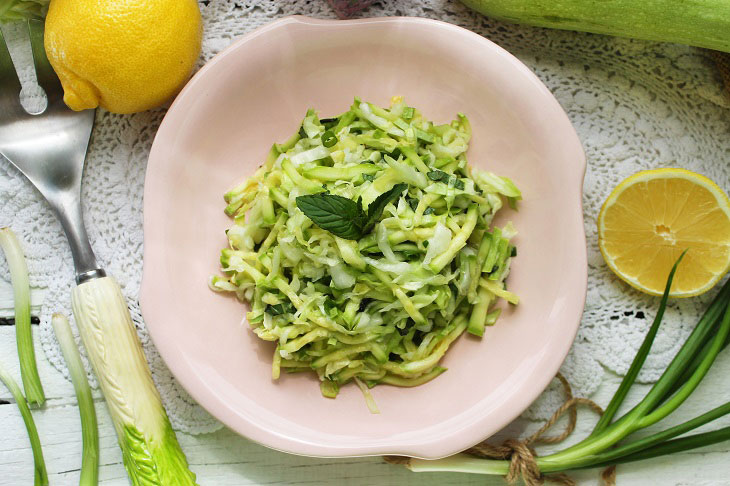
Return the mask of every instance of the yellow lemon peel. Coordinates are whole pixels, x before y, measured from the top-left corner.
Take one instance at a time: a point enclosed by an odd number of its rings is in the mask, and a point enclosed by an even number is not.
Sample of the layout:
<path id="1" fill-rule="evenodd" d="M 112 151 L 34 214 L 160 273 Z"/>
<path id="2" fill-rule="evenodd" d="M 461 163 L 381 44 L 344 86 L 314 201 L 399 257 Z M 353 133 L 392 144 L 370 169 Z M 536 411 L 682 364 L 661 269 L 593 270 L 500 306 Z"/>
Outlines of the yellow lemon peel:
<path id="1" fill-rule="evenodd" d="M 196 0 L 54 0 L 50 5 L 46 21 L 45 46 L 48 57 L 64 88 L 64 100 L 71 109 L 81 110 L 100 106 L 114 113 L 132 113 L 160 106 L 176 94 L 188 78 L 199 56 L 202 37 L 202 26 L 199 8 Z"/>
<path id="2" fill-rule="evenodd" d="M 661 295 L 669 271 L 681 252 L 687 249 L 687 254 L 675 277 L 670 294 L 674 297 L 688 297 L 701 294 L 712 288 L 730 269 L 730 200 L 720 187 L 705 176 L 682 169 L 658 169 L 639 172 L 620 183 L 609 196 L 601 209 L 598 220 L 599 248 L 609 268 L 628 284 L 644 292 L 654 295 Z"/>

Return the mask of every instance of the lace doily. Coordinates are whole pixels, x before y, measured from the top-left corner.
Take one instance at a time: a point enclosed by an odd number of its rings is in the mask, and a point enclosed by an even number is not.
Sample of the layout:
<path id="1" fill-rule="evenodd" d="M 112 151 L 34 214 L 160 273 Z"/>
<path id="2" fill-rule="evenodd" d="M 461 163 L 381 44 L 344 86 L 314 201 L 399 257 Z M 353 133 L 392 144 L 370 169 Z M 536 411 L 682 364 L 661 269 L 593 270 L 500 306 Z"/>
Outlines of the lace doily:
<path id="1" fill-rule="evenodd" d="M 631 289 L 611 274 L 597 249 L 596 218 L 601 204 L 619 181 L 641 169 L 664 167 L 681 167 L 705 174 L 727 191 L 730 186 L 730 102 L 705 50 L 678 45 L 653 43 L 595 35 L 518 26 L 490 20 L 451 0 L 423 0 L 416 2 L 379 1 L 358 15 L 363 16 L 411 15 L 438 19 L 467 27 L 506 48 L 534 70 L 560 101 L 573 123 L 584 146 L 588 161 L 583 200 L 589 259 L 588 295 L 580 331 L 562 369 L 579 396 L 589 396 L 599 385 L 606 370 L 624 374 L 655 313 L 659 301 Z M 82 193 L 88 232 L 101 264 L 119 280 L 136 324 L 157 385 L 175 428 L 192 433 L 210 432 L 222 426 L 197 405 L 174 380 L 148 338 L 137 300 L 142 270 L 142 200 L 145 165 L 155 132 L 164 114 L 164 108 L 129 116 L 114 115 L 99 109 L 86 165 Z M 67 373 L 50 325 L 50 315 L 58 310 L 70 315 L 70 294 L 73 276 L 71 255 L 60 226 L 33 187 L 5 161 L 0 159 L 0 226 L 12 226 L 24 243 L 33 286 L 48 289 L 41 313 L 41 340 L 47 357 L 62 373 Z M 336 18 L 326 0 L 265 1 L 209 0 L 200 3 L 205 29 L 201 64 L 231 43 L 236 37 L 283 15 L 300 14 L 324 18 Z M 698 298 L 671 301 L 664 323 L 639 380 L 654 381 L 674 354 L 714 292 Z M 42 94 L 34 86 L 30 57 L 19 26 L 3 26 L 22 78 L 27 106 L 42 104 Z M 562 401 L 556 390 L 549 388 L 524 415 L 532 419 L 546 418 Z M 8 278 L 7 264 L 0 259 L 0 278 Z"/>

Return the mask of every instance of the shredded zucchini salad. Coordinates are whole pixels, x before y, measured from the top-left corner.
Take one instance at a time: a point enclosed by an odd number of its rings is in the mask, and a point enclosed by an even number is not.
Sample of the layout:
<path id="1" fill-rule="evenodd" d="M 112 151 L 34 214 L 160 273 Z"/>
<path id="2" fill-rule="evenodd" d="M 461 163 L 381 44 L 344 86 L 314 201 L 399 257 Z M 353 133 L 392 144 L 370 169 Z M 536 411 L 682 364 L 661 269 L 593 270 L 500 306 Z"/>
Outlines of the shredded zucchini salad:
<path id="1" fill-rule="evenodd" d="M 245 319 L 259 338 L 276 343 L 271 374 L 277 380 L 282 369 L 287 372 L 313 371 L 319 376 L 322 395 L 334 398 L 343 384 L 353 381 L 361 388 L 372 411 L 377 410 L 368 389 L 380 383 L 408 387 L 426 383 L 446 370 L 438 365 L 450 346 L 464 331 L 482 337 L 486 326 L 494 325 L 501 311 L 494 305 L 500 298 L 517 305 L 518 297 L 506 289 L 505 283 L 516 248 L 510 241 L 516 232 L 510 222 L 503 228 L 491 226 L 493 216 L 506 203 L 514 208 L 522 194 L 508 178 L 468 166 L 465 154 L 472 134 L 468 119 L 460 113 L 450 124 L 437 125 L 423 117 L 419 111 L 394 96 L 388 109 L 356 99 L 348 111 L 334 118 L 322 119 L 310 108 L 297 133 L 283 143 L 273 145 L 266 161 L 252 176 L 225 194 L 226 212 L 234 220 L 227 232 L 229 247 L 222 250 L 220 260 L 223 276 L 211 276 L 210 288 L 234 293 L 251 307 Z"/>

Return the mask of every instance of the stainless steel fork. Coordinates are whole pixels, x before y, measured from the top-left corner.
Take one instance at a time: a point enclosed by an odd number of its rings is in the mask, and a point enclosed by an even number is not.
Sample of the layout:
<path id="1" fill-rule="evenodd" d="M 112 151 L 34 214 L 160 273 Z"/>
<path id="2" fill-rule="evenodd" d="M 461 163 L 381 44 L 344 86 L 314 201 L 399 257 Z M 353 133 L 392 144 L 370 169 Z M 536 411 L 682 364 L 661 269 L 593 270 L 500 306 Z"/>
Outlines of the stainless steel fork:
<path id="1" fill-rule="evenodd" d="M 28 25 L 37 79 L 47 96 L 48 104 L 42 113 L 31 115 L 20 105 L 21 86 L 5 42 L 0 31 L 0 154 L 28 178 L 48 202 L 63 227 L 71 248 L 75 269 L 77 286 L 72 290 L 72 308 L 84 346 L 107 402 L 122 448 L 125 465 L 134 484 L 138 484 L 137 475 L 149 476 L 150 462 L 143 452 L 130 453 L 127 428 L 150 424 L 150 410 L 163 410 L 160 397 L 155 387 L 124 298 L 117 282 L 106 274 L 96 260 L 84 226 L 80 201 L 81 180 L 86 153 L 94 121 L 94 110 L 75 112 L 67 108 L 63 101 L 63 89 L 46 56 L 43 42 L 44 26 L 43 21 L 29 21 Z M 162 437 L 149 436 L 149 427 L 140 427 L 139 431 L 145 444 L 138 446 L 142 452 L 158 449 L 162 445 L 180 450 L 172 428 Z M 156 471 L 162 476 L 175 475 L 176 468 L 188 469 L 181 452 L 182 464 L 169 466 L 169 471 Z M 167 416 L 162 411 L 162 423 L 154 425 L 163 431 Z M 165 465 L 152 461 L 154 467 L 164 469 Z"/>
<path id="2" fill-rule="evenodd" d="M 32 21 L 28 24 L 38 83 L 46 93 L 48 103 L 44 112 L 34 115 L 29 115 L 20 104 L 19 97 L 21 87 L 4 40 L 0 46 L 0 153 L 31 181 L 48 202 L 62 225 L 69 241 L 76 270 L 76 281 L 80 283 L 105 274 L 98 264 L 88 240 L 82 217 L 80 201 L 80 188 L 85 157 L 94 121 L 94 111 L 73 112 L 63 103 L 63 89 L 46 57 L 43 42 L 43 22 Z"/>

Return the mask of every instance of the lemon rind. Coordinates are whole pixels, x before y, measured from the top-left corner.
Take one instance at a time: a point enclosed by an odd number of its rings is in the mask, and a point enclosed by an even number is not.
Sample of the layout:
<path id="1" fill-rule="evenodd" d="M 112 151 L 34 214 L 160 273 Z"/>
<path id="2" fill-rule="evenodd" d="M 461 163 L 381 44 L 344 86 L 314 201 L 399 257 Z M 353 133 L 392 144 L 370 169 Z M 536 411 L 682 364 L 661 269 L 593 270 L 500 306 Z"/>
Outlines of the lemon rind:
<path id="1" fill-rule="evenodd" d="M 720 208 L 730 217 L 730 199 L 715 182 L 703 175 L 682 168 L 661 168 L 641 171 L 627 178 L 616 186 L 601 207 L 597 220 L 599 249 L 607 265 L 617 277 L 635 289 L 654 296 L 659 296 L 663 295 L 663 289 L 653 289 L 640 284 L 637 280 L 623 274 L 605 248 L 602 236 L 605 230 L 604 217 L 606 210 L 612 206 L 625 189 L 637 183 L 664 178 L 681 178 L 706 188 L 716 199 Z M 718 283 L 730 269 L 730 258 L 728 258 L 727 265 L 702 287 L 684 292 L 670 292 L 670 296 L 676 298 L 686 298 L 700 295 L 708 291 Z"/>

